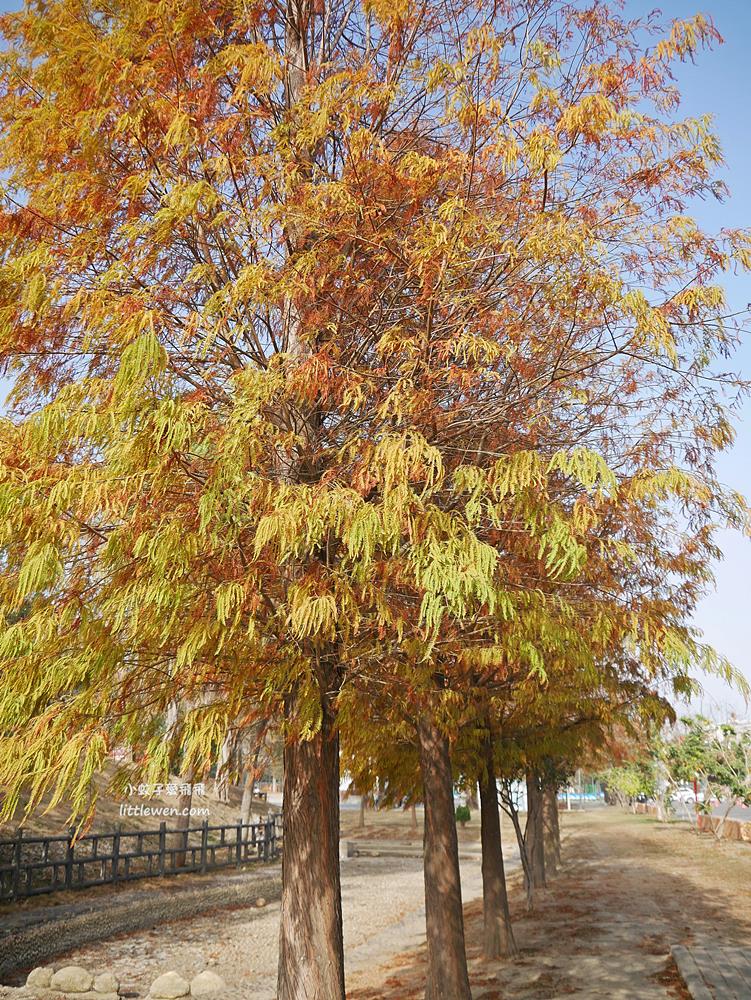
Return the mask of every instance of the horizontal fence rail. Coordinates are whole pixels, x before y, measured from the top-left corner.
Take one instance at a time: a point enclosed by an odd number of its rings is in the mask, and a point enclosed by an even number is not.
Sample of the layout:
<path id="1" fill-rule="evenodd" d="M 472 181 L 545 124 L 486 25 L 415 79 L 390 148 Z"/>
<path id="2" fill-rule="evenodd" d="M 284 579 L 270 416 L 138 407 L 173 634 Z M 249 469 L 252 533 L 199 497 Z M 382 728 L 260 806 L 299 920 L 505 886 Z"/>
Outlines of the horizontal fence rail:
<path id="1" fill-rule="evenodd" d="M 203 872 L 231 866 L 239 867 L 246 863 L 272 860 L 279 857 L 282 833 L 281 814 L 272 814 L 262 823 L 211 825 L 206 821 L 200 826 L 180 830 L 168 829 L 164 821 L 157 830 L 123 831 L 86 834 L 76 838 L 72 829 L 67 836 L 42 837 L 25 835 L 21 829 L 14 838 L 0 840 L 0 903 L 42 894 L 189 872 Z"/>

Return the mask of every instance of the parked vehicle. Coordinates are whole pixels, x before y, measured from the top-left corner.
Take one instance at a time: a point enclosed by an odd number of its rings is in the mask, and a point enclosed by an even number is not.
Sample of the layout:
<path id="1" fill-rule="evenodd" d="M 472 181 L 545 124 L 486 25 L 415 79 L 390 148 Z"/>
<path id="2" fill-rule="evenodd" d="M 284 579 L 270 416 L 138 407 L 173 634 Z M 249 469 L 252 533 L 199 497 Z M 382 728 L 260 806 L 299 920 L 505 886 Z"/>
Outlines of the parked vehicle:
<path id="1" fill-rule="evenodd" d="M 683 803 L 704 802 L 704 794 L 700 789 L 695 795 L 694 788 L 690 785 L 686 784 L 678 785 L 671 795 L 671 800 Z"/>

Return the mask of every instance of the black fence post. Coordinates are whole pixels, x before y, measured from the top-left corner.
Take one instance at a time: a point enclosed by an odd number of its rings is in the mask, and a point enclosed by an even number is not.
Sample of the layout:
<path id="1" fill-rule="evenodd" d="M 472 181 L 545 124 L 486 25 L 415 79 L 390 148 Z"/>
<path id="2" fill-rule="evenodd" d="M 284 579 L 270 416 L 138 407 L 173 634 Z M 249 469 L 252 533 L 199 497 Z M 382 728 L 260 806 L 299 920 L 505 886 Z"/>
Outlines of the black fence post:
<path id="1" fill-rule="evenodd" d="M 208 819 L 204 819 L 202 826 L 201 837 L 200 866 L 201 872 L 204 873 L 207 871 L 208 839 Z"/>
<path id="2" fill-rule="evenodd" d="M 118 881 L 119 875 L 120 847 L 120 827 L 118 826 L 113 836 L 113 850 L 111 879 L 113 883 Z"/>
<path id="3" fill-rule="evenodd" d="M 236 827 L 236 857 L 235 859 L 236 867 L 240 867 L 242 862 L 243 848 L 243 827 L 242 818 L 239 818 Z"/>
<path id="4" fill-rule="evenodd" d="M 181 858 L 182 862 L 181 867 L 185 867 L 189 869 L 191 865 L 187 862 L 187 857 L 189 846 L 189 837 L 190 829 L 187 828 L 182 831 L 182 839 Z M 191 854 L 191 864 L 194 863 L 195 858 L 195 854 L 194 850 Z"/>
<path id="5" fill-rule="evenodd" d="M 23 828 L 19 828 L 17 833 L 16 844 L 14 848 L 14 868 L 12 878 L 12 895 L 14 900 L 18 900 L 20 886 L 22 857 Z"/>
<path id="6" fill-rule="evenodd" d="M 159 836 L 159 875 L 164 877 L 166 865 L 166 821 L 160 821 Z"/>
<path id="7" fill-rule="evenodd" d="M 70 826 L 68 839 L 66 847 L 64 886 L 66 890 L 72 887 L 73 866 L 74 852 L 73 839 L 75 832 L 75 828 Z"/>

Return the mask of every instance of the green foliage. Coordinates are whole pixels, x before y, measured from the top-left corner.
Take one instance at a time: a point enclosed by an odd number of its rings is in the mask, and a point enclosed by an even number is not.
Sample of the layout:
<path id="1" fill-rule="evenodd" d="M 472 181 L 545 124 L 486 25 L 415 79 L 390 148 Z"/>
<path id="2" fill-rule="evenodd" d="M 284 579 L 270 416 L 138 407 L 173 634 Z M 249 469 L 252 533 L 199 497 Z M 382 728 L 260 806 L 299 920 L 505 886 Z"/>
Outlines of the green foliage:
<path id="1" fill-rule="evenodd" d="M 682 729 L 658 744 L 658 752 L 674 781 L 680 783 L 698 780 L 704 793 L 704 799 L 699 808 L 710 813 L 713 799 L 751 805 L 751 731 L 738 729 L 733 723 L 717 724 L 702 716 L 682 718 Z"/>
<path id="2" fill-rule="evenodd" d="M 656 795 L 657 777 L 652 761 L 644 760 L 609 768 L 599 773 L 598 778 L 608 790 L 627 799 L 631 800 L 641 794 L 653 799 Z"/>

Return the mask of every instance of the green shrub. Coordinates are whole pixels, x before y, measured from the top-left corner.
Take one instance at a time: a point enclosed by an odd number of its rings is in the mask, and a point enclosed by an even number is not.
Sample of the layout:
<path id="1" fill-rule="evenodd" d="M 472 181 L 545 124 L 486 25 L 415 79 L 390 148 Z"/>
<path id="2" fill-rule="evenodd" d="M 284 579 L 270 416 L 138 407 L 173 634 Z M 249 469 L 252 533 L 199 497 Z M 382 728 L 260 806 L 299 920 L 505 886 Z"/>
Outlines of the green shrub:
<path id="1" fill-rule="evenodd" d="M 469 821 L 471 816 L 468 806 L 464 805 L 459 805 L 455 811 L 455 817 L 457 822 L 463 824 Z"/>

